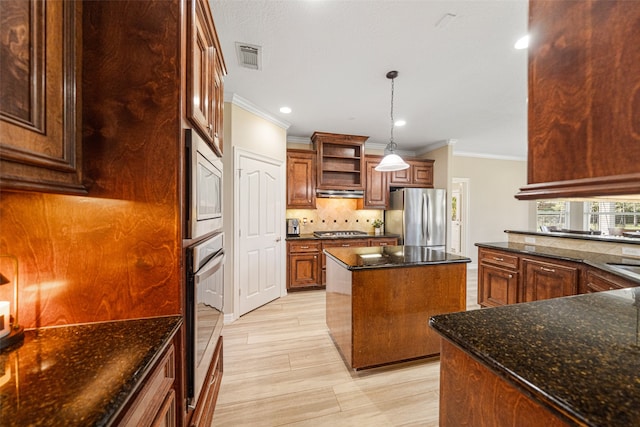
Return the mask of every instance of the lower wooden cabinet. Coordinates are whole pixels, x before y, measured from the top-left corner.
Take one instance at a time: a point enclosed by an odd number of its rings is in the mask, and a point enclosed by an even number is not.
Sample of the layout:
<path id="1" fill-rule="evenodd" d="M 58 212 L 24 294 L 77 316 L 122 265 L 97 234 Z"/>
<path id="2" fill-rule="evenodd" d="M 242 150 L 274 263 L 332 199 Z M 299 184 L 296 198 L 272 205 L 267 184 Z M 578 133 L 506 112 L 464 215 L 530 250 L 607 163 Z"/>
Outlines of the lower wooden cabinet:
<path id="1" fill-rule="evenodd" d="M 479 304 L 483 307 L 491 307 L 517 303 L 518 301 L 518 293 L 519 273 L 516 271 L 484 263 L 480 263 L 478 273 L 478 296 Z"/>
<path id="2" fill-rule="evenodd" d="M 326 258 L 322 251 L 326 248 L 337 247 L 347 247 L 378 246 L 397 245 L 399 239 L 391 237 L 372 237 L 367 239 L 331 239 L 327 240 L 307 239 L 301 239 L 287 242 L 287 289 L 298 289 L 324 287 L 326 283 Z"/>
<path id="3" fill-rule="evenodd" d="M 589 293 L 605 291 L 638 286 L 638 284 L 615 275 L 593 268 L 589 268 L 585 274 L 585 278 L 582 282 L 579 289 L 579 293 Z"/>
<path id="4" fill-rule="evenodd" d="M 565 264 L 535 260 L 525 258 L 522 261 L 522 301 L 527 302 L 567 296 L 576 295 L 578 291 L 579 271 L 578 267 Z"/>
<path id="5" fill-rule="evenodd" d="M 206 378 L 198 400 L 197 406 L 187 425 L 190 427 L 208 427 L 212 425 L 214 411 L 221 383 L 223 372 L 223 337 L 221 336 L 218 341 L 209 372 Z"/>
<path id="6" fill-rule="evenodd" d="M 163 426 L 172 427 L 177 425 L 176 397 L 174 386 L 176 375 L 176 365 L 175 348 L 173 343 L 166 351 L 152 372 L 145 381 L 143 387 L 127 410 L 118 425 L 123 426 Z"/>

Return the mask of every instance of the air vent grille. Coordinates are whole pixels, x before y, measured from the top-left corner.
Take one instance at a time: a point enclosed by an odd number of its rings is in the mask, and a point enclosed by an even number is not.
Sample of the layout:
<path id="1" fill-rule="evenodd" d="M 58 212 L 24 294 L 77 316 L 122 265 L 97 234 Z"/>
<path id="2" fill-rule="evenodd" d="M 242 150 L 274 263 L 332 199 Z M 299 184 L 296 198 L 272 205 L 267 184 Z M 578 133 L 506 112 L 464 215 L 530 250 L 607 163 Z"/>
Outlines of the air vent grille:
<path id="1" fill-rule="evenodd" d="M 260 46 L 236 42 L 236 48 L 239 64 L 242 67 L 251 69 L 256 70 L 261 70 L 261 55 L 262 51 Z"/>

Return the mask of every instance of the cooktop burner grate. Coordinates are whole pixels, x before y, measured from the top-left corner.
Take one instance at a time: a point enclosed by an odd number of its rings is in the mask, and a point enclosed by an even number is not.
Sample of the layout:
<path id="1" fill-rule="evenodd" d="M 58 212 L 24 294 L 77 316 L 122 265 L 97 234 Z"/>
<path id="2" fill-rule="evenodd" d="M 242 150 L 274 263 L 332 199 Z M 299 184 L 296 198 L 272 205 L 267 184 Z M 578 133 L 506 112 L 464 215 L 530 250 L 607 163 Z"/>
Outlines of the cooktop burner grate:
<path id="1" fill-rule="evenodd" d="M 362 236 L 366 236 L 369 234 L 363 231 L 345 230 L 340 230 L 336 231 L 315 231 L 313 234 L 317 237 L 341 237 Z"/>

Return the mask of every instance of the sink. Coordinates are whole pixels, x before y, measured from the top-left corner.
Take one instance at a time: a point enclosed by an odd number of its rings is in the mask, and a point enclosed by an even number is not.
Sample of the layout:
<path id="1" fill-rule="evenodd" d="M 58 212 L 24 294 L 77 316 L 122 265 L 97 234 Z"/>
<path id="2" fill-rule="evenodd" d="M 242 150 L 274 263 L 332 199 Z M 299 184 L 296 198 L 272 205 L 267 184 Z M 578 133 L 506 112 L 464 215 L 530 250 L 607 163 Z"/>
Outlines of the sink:
<path id="1" fill-rule="evenodd" d="M 614 269 L 628 274 L 630 273 L 638 278 L 640 278 L 640 264 L 624 264 L 612 263 L 608 263 L 607 265 Z"/>

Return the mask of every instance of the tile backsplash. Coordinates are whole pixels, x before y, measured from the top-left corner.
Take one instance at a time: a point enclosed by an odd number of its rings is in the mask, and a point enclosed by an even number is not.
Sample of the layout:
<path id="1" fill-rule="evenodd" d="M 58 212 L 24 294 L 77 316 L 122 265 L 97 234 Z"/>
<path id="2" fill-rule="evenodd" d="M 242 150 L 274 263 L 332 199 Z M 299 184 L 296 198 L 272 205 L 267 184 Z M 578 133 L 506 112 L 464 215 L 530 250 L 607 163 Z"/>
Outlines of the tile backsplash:
<path id="1" fill-rule="evenodd" d="M 369 209 L 357 210 L 357 199 L 348 199 L 318 198 L 316 201 L 316 209 L 287 209 L 286 214 L 286 218 L 299 218 L 301 227 L 301 234 L 309 234 L 315 231 L 353 230 L 369 232 L 373 232 L 372 222 L 376 219 L 383 219 L 384 214 L 384 210 Z"/>

